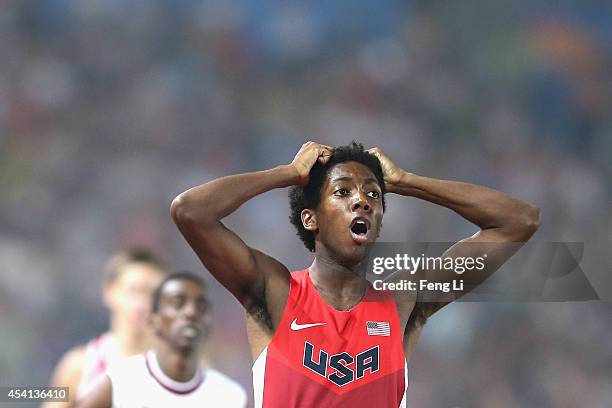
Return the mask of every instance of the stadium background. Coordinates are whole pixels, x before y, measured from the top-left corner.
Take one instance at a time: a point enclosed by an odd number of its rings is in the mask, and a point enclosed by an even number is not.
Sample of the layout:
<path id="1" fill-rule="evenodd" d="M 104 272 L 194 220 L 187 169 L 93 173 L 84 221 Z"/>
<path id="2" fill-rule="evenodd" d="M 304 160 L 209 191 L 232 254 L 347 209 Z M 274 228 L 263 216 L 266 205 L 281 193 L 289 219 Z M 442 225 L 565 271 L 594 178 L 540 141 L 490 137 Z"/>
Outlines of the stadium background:
<path id="1" fill-rule="evenodd" d="M 470 2 L 366 0 L 311 1 L 233 0 L 223 1 L 7 0 L 0 9 L 0 385 L 46 385 L 55 362 L 66 349 L 99 333 L 107 324 L 99 293 L 103 261 L 115 250 L 138 243 L 160 251 L 173 268 L 204 272 L 170 220 L 168 208 L 173 197 L 189 187 L 226 174 L 263 169 L 289 162 L 307 138 L 336 146 L 354 139 L 383 148 L 402 167 L 420 174 L 486 184 L 541 206 L 545 218 L 534 240 L 585 241 L 592 255 L 586 263 L 592 268 L 610 268 L 597 257 L 609 252 L 612 232 L 612 3 L 600 1 L 495 0 Z M 610 303 L 462 304 L 450 306 L 428 323 L 411 366 L 409 400 L 412 407 L 612 407 L 612 327 Z M 311 259 L 289 226 L 286 191 L 280 189 L 253 200 L 228 219 L 229 226 L 251 243 L 295 269 L 308 265 Z M 382 240 L 454 241 L 474 232 L 474 228 L 449 211 L 415 200 L 391 197 Z M 214 333 L 208 347 L 212 363 L 250 388 L 250 362 L 241 309 L 215 282 L 211 291 L 214 307 Z"/>

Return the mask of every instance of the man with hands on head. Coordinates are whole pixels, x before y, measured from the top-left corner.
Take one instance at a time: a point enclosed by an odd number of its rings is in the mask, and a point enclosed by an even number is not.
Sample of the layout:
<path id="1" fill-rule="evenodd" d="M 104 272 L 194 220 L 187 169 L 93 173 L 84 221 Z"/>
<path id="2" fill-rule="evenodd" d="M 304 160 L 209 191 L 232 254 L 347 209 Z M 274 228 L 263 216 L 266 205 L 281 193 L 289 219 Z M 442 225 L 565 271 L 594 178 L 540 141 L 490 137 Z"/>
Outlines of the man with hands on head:
<path id="1" fill-rule="evenodd" d="M 378 239 L 385 208 L 385 193 L 419 198 L 451 209 L 477 226 L 480 231 L 448 248 L 443 257 L 480 257 L 485 249 L 489 255 L 484 269 L 461 276 L 468 288 L 473 288 L 500 267 L 519 248 L 508 244 L 526 242 L 539 226 L 539 208 L 492 189 L 467 183 L 426 178 L 403 170 L 379 148 L 367 149 L 356 143 L 335 148 L 308 141 L 301 148 L 291 163 L 268 170 L 223 177 L 185 191 L 172 202 L 171 214 L 180 231 L 207 269 L 245 307 L 250 346 L 254 361 L 253 374 L 256 407 L 348 406 L 361 407 L 371 406 L 396 407 L 406 405 L 407 365 L 426 319 L 464 293 L 442 293 L 434 299 L 421 298 L 420 293 L 375 291 L 366 279 L 364 266 L 366 245 Z M 315 254 L 312 266 L 292 273 L 279 261 L 248 245 L 220 221 L 248 200 L 267 191 L 290 186 L 291 220 L 306 248 Z M 453 271 L 435 271 L 439 280 L 451 280 L 456 276 Z M 403 279 L 399 271 L 391 279 Z"/>

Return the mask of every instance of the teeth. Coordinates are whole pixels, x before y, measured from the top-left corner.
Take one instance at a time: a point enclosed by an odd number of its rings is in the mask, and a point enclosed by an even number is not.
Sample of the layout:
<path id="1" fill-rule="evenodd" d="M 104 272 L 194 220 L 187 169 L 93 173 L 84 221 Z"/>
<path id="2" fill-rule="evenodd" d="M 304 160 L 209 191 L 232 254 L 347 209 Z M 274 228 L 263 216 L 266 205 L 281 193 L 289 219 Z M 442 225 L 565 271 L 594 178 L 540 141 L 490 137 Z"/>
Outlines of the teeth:
<path id="1" fill-rule="evenodd" d="M 365 227 L 367 230 L 367 224 L 363 221 L 358 221 L 355 224 L 355 225 L 359 225 Z"/>
<path id="2" fill-rule="evenodd" d="M 198 331 L 192 327 L 187 327 L 182 330 L 183 334 L 190 337 L 194 337 L 198 335 Z"/>

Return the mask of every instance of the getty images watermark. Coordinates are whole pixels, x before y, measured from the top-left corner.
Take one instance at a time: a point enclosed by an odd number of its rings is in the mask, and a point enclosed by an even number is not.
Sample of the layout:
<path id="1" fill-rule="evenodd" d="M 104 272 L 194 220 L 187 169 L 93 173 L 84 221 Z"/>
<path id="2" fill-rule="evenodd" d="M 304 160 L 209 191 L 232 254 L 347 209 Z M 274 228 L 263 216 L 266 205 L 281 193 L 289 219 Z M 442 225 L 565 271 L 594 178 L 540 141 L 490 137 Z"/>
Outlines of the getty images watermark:
<path id="1" fill-rule="evenodd" d="M 474 257 L 427 256 L 423 253 L 418 256 L 412 256 L 407 253 L 401 254 L 397 253 L 393 256 L 377 256 L 372 258 L 372 274 L 381 275 L 385 273 L 402 271 L 410 275 L 414 275 L 421 271 L 453 272 L 458 275 L 462 275 L 467 271 L 483 271 L 486 267 L 487 253 Z M 453 291 L 460 292 L 465 290 L 464 279 L 452 279 L 448 281 L 431 281 L 427 279 L 412 280 L 408 279 L 400 279 L 396 281 L 386 281 L 382 279 L 374 279 L 372 283 L 376 290 L 439 291 L 445 293 Z"/>
<path id="2" fill-rule="evenodd" d="M 369 246 L 364 264 L 366 275 L 376 290 L 414 292 L 420 301 L 440 301 L 440 293 L 467 301 L 501 301 L 520 302 L 612 300 L 612 280 L 609 273 L 612 268 L 612 260 L 609 251 L 590 251 L 587 258 L 584 243 L 578 242 L 482 243 L 422 242 L 401 243 L 378 242 Z M 452 246 L 451 255 L 447 252 Z"/>

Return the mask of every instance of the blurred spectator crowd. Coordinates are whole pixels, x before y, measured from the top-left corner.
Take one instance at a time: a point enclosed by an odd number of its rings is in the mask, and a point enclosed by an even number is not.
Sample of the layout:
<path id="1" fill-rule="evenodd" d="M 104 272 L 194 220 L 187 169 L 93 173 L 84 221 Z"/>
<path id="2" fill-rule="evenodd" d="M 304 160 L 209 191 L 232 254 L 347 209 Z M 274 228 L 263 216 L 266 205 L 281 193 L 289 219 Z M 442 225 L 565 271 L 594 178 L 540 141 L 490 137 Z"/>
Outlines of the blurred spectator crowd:
<path id="1" fill-rule="evenodd" d="M 7 0 L 0 8 L 0 386 L 46 384 L 54 363 L 65 349 L 102 331 L 107 321 L 99 296 L 102 266 L 111 252 L 129 245 L 146 245 L 160 252 L 176 269 L 203 270 L 170 221 L 168 208 L 173 197 L 187 188 L 222 175 L 263 169 L 290 162 L 302 143 L 310 139 L 335 146 L 355 140 L 382 148 L 405 169 L 425 175 L 488 185 L 540 206 L 543 213 L 543 225 L 534 240 L 585 242 L 584 270 L 594 273 L 595 284 L 610 286 L 612 223 L 612 3 L 593 1 L 506 0 L 466 2 L 371 0 L 304 1 L 206 0 L 166 0 L 127 2 L 116 0 Z M 447 308 L 429 322 L 410 368 L 409 406 L 422 407 L 612 407 L 612 326 L 609 303 L 498 304 L 464 303 Z M 289 225 L 286 191 L 274 191 L 248 203 L 226 223 L 247 241 L 295 269 L 309 265 L 310 257 Z M 454 241 L 476 232 L 473 227 L 452 212 L 412 199 L 390 197 L 381 240 Z M 224 291 L 212 290 L 215 324 L 209 347 L 211 362 L 249 387 L 251 366 L 241 309 Z"/>

